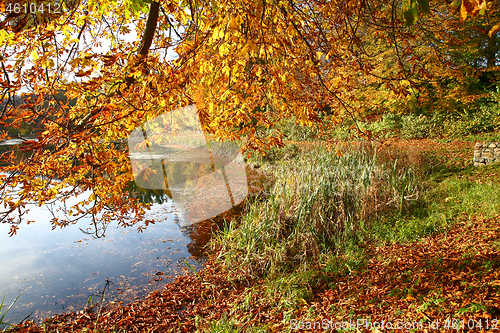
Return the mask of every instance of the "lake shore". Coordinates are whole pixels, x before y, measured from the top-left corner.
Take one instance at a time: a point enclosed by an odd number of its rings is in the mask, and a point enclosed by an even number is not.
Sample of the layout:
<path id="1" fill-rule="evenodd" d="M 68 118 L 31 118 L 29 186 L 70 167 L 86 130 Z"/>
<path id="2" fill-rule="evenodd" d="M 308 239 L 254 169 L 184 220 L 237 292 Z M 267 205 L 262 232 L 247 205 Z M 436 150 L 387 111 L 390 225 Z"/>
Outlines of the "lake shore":
<path id="1" fill-rule="evenodd" d="M 467 330 L 467 325 L 495 327 L 494 321 L 500 313 L 498 288 L 499 270 L 484 271 L 483 266 L 489 262 L 498 268 L 500 253 L 498 246 L 500 235 L 500 215 L 490 219 L 480 218 L 463 220 L 447 233 L 402 246 L 397 244 L 372 249 L 373 258 L 365 271 L 358 275 L 338 279 L 333 288 L 325 285 L 314 290 L 314 296 L 299 307 L 288 322 L 284 321 L 283 313 L 277 313 L 275 305 L 278 300 L 266 298 L 248 300 L 248 295 L 265 294 L 266 282 L 262 280 L 250 280 L 239 278 L 233 272 L 212 261 L 197 275 L 191 274 L 180 276 L 163 290 L 155 292 L 143 299 L 123 307 L 102 308 L 96 307 L 76 313 L 70 313 L 47 318 L 42 325 L 35 326 L 26 322 L 11 332 L 81 332 L 89 331 L 106 332 L 180 332 L 211 331 L 210 325 L 219 322 L 241 323 L 240 329 L 250 331 L 252 327 L 271 332 L 290 331 L 294 326 L 322 323 L 322 327 L 349 322 L 350 312 L 360 315 L 374 323 L 417 325 L 427 328 L 437 322 L 442 331 L 454 332 Z M 470 309 L 462 311 L 462 316 L 451 319 L 449 313 L 456 313 L 460 309 Z M 464 329 L 453 330 L 451 325 L 463 325 Z M 336 316 L 331 312 L 331 308 L 336 308 Z M 448 318 L 448 328 L 444 327 Z"/>
<path id="2" fill-rule="evenodd" d="M 420 167 L 428 189 L 421 188 L 424 203 L 406 214 L 378 217 L 379 229 L 369 229 L 370 235 L 362 249 L 354 254 L 359 257 L 355 263 L 350 252 L 339 252 L 335 255 L 336 265 L 327 260 L 310 261 L 297 271 L 286 270 L 265 274 L 255 274 L 228 261 L 228 253 L 222 245 L 213 253 L 202 271 L 179 276 L 164 289 L 125 306 L 93 308 L 48 318 L 41 324 L 26 322 L 11 331 L 16 332 L 214 332 L 279 332 L 306 329 L 313 331 L 351 329 L 362 331 L 391 329 L 388 325 L 420 331 L 437 329 L 448 332 L 479 331 L 494 331 L 500 313 L 500 215 L 494 212 L 500 203 L 499 198 L 491 195 L 500 186 L 499 165 L 473 169 L 471 163 L 470 142 L 461 143 L 415 140 L 398 143 L 385 157 L 389 161 L 398 160 Z M 216 242 L 228 242 L 228 237 L 237 237 L 238 228 L 217 239 Z M 263 200 L 266 196 L 255 196 Z"/>

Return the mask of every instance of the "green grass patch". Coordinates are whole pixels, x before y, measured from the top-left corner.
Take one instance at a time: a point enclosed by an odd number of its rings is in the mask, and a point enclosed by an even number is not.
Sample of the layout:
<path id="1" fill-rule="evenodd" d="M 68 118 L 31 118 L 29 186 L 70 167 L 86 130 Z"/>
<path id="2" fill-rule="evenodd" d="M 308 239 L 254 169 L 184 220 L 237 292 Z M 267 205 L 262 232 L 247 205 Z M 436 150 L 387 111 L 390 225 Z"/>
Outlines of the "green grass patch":
<path id="1" fill-rule="evenodd" d="M 226 226 L 225 230 L 217 236 L 213 244 L 221 250 L 221 259 L 232 269 L 253 277 L 263 277 L 266 293 L 265 298 L 276 300 L 276 310 L 283 314 L 284 321 L 293 318 L 293 312 L 309 303 L 316 291 L 325 288 L 334 288 L 339 277 L 357 274 L 363 270 L 370 258 L 370 249 L 375 246 L 411 242 L 430 235 L 447 231 L 456 221 L 479 215 L 490 217 L 500 211 L 500 194 L 497 178 L 490 176 L 497 173 L 500 167 L 495 165 L 482 168 L 475 168 L 469 164 L 452 163 L 435 155 L 426 154 L 418 164 L 406 162 L 401 154 L 395 162 L 362 150 L 347 151 L 343 158 L 316 145 L 311 151 L 305 151 L 286 159 L 274 159 L 272 171 L 276 180 L 266 200 L 248 203 L 246 215 L 240 220 Z M 437 296 L 420 302 L 421 309 L 438 307 L 442 299 Z M 412 289 L 394 290 L 394 296 L 412 295 Z M 262 288 L 258 291 L 251 289 L 248 293 L 249 299 L 262 296 Z M 429 266 L 439 266 L 440 257 L 429 260 Z M 311 308 L 311 318 L 315 310 Z"/>
<path id="2" fill-rule="evenodd" d="M 362 151 L 349 153 L 341 158 L 321 147 L 317 147 L 311 151 L 303 154 L 291 161 L 282 161 L 276 165 L 274 186 L 265 202 L 256 202 L 248 207 L 248 212 L 239 223 L 231 224 L 217 239 L 228 266 L 241 268 L 253 275 L 264 275 L 294 271 L 299 267 L 318 260 L 321 254 L 348 254 L 353 248 L 357 253 L 363 246 L 363 228 L 385 211 L 393 209 L 402 212 L 418 197 L 418 185 L 413 170 L 399 168 L 396 163 L 381 165 L 377 162 L 377 157 Z"/>
<path id="3" fill-rule="evenodd" d="M 5 294 L 0 304 L 0 330 L 4 331 L 8 330 L 6 329 L 14 325 L 4 321 L 7 314 L 12 307 L 19 298 L 20 294 L 8 307 L 5 303 Z"/>

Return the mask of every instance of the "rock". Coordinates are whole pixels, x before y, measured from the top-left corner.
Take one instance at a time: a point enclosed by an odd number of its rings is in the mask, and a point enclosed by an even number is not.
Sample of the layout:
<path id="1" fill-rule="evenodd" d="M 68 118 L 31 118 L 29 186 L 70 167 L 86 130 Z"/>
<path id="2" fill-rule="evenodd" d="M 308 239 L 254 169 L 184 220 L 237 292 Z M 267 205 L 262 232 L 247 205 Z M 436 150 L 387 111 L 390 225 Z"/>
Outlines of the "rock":
<path id="1" fill-rule="evenodd" d="M 490 143 L 477 142 L 475 145 L 475 149 L 473 154 L 474 158 L 473 157 L 474 166 L 481 166 L 493 163 L 500 162 L 500 142 L 488 142 Z"/>
<path id="2" fill-rule="evenodd" d="M 479 158 L 474 158 L 473 162 L 474 161 L 476 163 L 485 163 L 485 158 L 481 157 L 477 157 Z"/>

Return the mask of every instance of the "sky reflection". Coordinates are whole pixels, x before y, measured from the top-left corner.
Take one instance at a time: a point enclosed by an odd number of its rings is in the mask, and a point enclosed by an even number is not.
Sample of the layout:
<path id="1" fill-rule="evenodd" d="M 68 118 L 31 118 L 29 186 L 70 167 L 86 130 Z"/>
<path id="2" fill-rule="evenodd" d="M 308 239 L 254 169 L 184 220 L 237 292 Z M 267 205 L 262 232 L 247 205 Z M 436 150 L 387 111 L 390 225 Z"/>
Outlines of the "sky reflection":
<path id="1" fill-rule="evenodd" d="M 50 220 L 52 216 L 47 207 L 33 207 L 26 219 L 38 221 L 29 225 L 22 225 L 15 236 L 8 237 L 9 225 L 0 224 L 0 256 L 2 260 L 0 267 L 0 296 L 6 293 L 6 303 L 10 304 L 20 293 L 21 296 L 5 318 L 6 322 L 17 323 L 32 312 L 32 318 L 38 318 L 54 313 L 80 309 L 87 304 L 89 295 L 93 295 L 94 303 L 109 279 L 109 288 L 106 292 L 106 300 L 125 302 L 159 288 L 169 281 L 168 277 L 179 273 L 186 265 L 178 260 L 182 258 L 199 268 L 201 262 L 192 258 L 186 247 L 191 240 L 178 225 L 179 219 L 176 215 L 176 209 L 171 200 L 163 204 L 155 204 L 147 214 L 146 218 L 158 221 L 139 234 L 134 227 L 126 229 L 112 224 L 107 228 L 105 238 L 96 238 L 83 233 L 80 228 L 84 229 L 90 226 L 90 219 L 83 219 L 76 224 L 51 230 Z"/>

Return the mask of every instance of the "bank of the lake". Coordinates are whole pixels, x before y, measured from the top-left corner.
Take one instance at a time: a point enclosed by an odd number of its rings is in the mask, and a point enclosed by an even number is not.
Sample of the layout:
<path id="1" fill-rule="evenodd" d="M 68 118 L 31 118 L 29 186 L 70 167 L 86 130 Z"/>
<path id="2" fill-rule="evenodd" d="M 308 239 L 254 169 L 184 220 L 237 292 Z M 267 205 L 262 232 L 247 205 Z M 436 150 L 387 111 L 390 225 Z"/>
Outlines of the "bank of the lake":
<path id="1" fill-rule="evenodd" d="M 285 158 L 285 164 L 253 160 L 251 164 L 273 172 L 276 178 L 274 189 L 248 207 L 244 216 L 227 227 L 213 242 L 213 255 L 202 271 L 178 277 L 164 289 L 126 306 L 105 308 L 96 307 L 80 312 L 47 318 L 41 326 L 34 326 L 27 322 L 13 330 L 17 332 L 78 332 L 82 331 L 123 332 L 269 332 L 290 331 L 297 328 L 336 331 L 351 322 L 366 326 L 351 327 L 366 332 L 368 324 L 414 325 L 415 330 L 432 329 L 435 324 L 441 331 L 492 330 L 499 314 L 500 216 L 499 165 L 477 168 L 472 167 L 473 142 L 440 142 L 428 140 L 398 142 L 380 150 L 376 160 L 369 157 L 376 147 L 365 146 L 365 159 L 350 159 L 346 148 L 345 165 L 329 157 L 326 151 L 290 146 L 275 154 Z M 315 162 L 306 165 L 304 158 Z"/>

